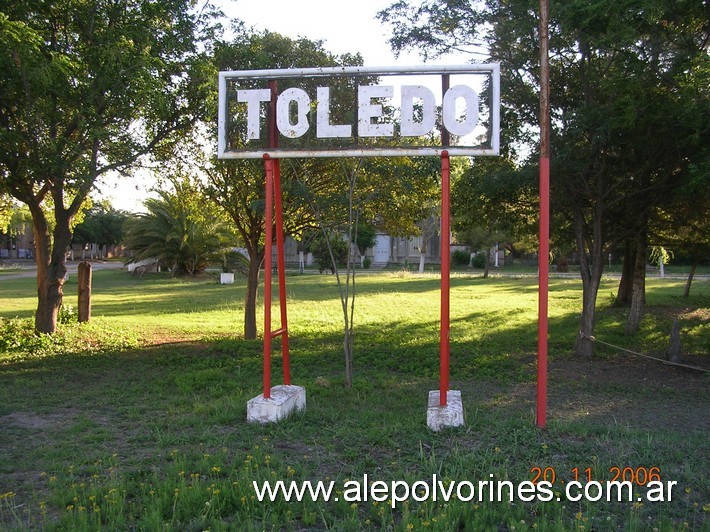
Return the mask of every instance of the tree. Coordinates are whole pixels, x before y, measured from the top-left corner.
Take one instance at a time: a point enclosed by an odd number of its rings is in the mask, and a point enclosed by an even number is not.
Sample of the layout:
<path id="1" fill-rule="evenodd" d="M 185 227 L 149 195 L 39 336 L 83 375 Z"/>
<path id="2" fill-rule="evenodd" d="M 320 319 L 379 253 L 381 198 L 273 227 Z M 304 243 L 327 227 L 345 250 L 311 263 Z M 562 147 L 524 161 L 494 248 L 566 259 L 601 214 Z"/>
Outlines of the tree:
<path id="1" fill-rule="evenodd" d="M 707 215 L 710 210 L 710 163 L 703 166 L 693 168 L 693 177 L 690 182 L 675 194 L 672 200 L 672 205 L 654 212 L 650 224 L 650 235 L 655 245 L 667 247 L 676 255 L 680 255 L 690 261 L 690 270 L 683 294 L 684 298 L 689 296 L 693 279 L 697 268 L 702 261 L 710 259 L 710 220 Z"/>
<path id="2" fill-rule="evenodd" d="M 530 228 L 529 220 L 535 216 L 532 187 L 530 175 L 516 169 L 512 161 L 505 157 L 480 159 L 462 173 L 460 178 L 454 181 L 452 188 L 452 227 L 457 236 L 457 240 L 469 246 L 472 251 L 484 252 L 486 257 L 484 272 L 484 278 L 488 276 L 491 250 L 498 242 L 511 248 L 517 237 L 522 237 Z"/>
<path id="3" fill-rule="evenodd" d="M 438 164 L 431 165 L 432 158 L 414 158 L 399 158 L 394 165 L 391 159 L 381 158 L 341 159 L 340 163 L 341 173 L 335 175 L 336 179 L 327 193 L 317 194 L 306 185 L 307 174 L 297 174 L 297 178 L 308 192 L 307 200 L 322 232 L 321 242 L 326 249 L 321 253 L 330 259 L 330 266 L 336 277 L 343 314 L 345 373 L 346 387 L 352 387 L 354 366 L 354 344 L 355 272 L 349 243 L 356 242 L 362 220 L 374 219 L 376 211 L 381 224 L 391 232 L 415 227 L 414 221 L 422 218 L 425 206 L 430 203 L 427 191 L 431 191 Z M 345 232 L 345 272 L 342 276 L 339 237 L 331 239 L 330 233 L 335 229 Z M 344 218 L 344 222 L 333 224 L 332 220 L 340 220 Z M 343 216 L 339 215 L 344 210 Z"/>
<path id="4" fill-rule="evenodd" d="M 154 259 L 171 270 L 174 276 L 194 276 L 205 271 L 208 264 L 221 264 L 227 252 L 239 242 L 219 210 L 213 206 L 204 204 L 197 189 L 187 181 L 175 181 L 175 192 L 160 191 L 157 199 L 150 198 L 144 202 L 147 212 L 128 219 L 125 225 L 125 241 L 127 248 L 135 253 L 130 262 L 137 262 L 147 259 Z"/>
<path id="5" fill-rule="evenodd" d="M 373 247 L 376 245 L 377 237 L 377 232 L 375 226 L 364 221 L 360 221 L 353 242 L 356 246 L 360 255 L 360 265 L 363 269 L 366 250 Z"/>
<path id="6" fill-rule="evenodd" d="M 7 232 L 12 220 L 13 213 L 16 207 L 16 202 L 11 196 L 4 194 L 0 194 L 0 232 Z"/>
<path id="7" fill-rule="evenodd" d="M 553 3 L 551 14 L 551 98 L 553 131 L 552 186 L 552 207 L 564 213 L 575 234 L 583 286 L 583 304 L 576 350 L 579 355 L 591 355 L 596 300 L 608 246 L 633 238 L 638 244 L 645 243 L 650 212 L 682 186 L 689 167 L 707 160 L 707 152 L 701 148 L 709 144 L 707 83 L 708 61 L 707 42 L 710 29 L 706 8 L 700 0 L 679 3 L 662 0 L 650 0 L 640 9 L 634 0 L 590 2 L 577 1 Z M 395 30 L 391 42 L 395 50 L 425 46 L 437 53 L 485 42 L 490 59 L 502 62 L 502 122 L 507 137 L 521 143 L 535 142 L 528 132 L 536 129 L 539 85 L 538 68 L 537 2 L 496 0 L 482 4 L 467 2 L 445 2 L 397 2 L 378 16 Z M 530 165 L 536 164 L 537 154 L 532 152 Z M 634 297 L 642 297 L 640 285 Z"/>
<path id="8" fill-rule="evenodd" d="M 310 249 L 313 255 L 313 258 L 318 266 L 321 273 L 326 270 L 330 270 L 334 274 L 338 269 L 346 266 L 348 261 L 349 245 L 338 232 L 333 232 L 327 236 L 320 234 L 314 239 L 310 245 Z"/>
<path id="9" fill-rule="evenodd" d="M 94 248 L 101 250 L 119 244 L 123 239 L 123 226 L 128 216 L 126 212 L 114 210 L 108 202 L 101 202 L 89 210 L 85 215 L 84 220 L 74 228 L 72 242 L 91 247 L 92 257 L 93 259 Z"/>
<path id="10" fill-rule="evenodd" d="M 228 214 L 240 236 L 249 256 L 244 316 L 244 334 L 246 339 L 255 339 L 257 334 L 256 313 L 259 273 L 264 257 L 264 163 L 260 160 L 213 160 L 203 165 L 206 178 L 204 193 Z M 237 26 L 237 35 L 232 42 L 218 42 L 215 47 L 214 62 L 219 70 L 311 67 L 361 64 L 360 56 L 335 56 L 324 50 L 321 41 L 295 40 L 271 32 L 257 33 L 245 31 L 243 27 Z M 319 161 L 301 161 L 296 169 L 293 164 L 281 164 L 284 234 L 299 237 L 305 231 L 316 227 L 316 221 L 303 198 L 303 186 L 295 181 L 294 172 L 303 171 L 310 175 L 319 176 L 309 184 L 316 191 L 325 190 L 329 185 L 328 177 L 331 173 L 332 161 L 323 160 Z"/>
<path id="11" fill-rule="evenodd" d="M 202 113 L 214 77 L 199 49 L 208 42 L 209 9 L 196 14 L 188 0 L 161 1 L 138 3 L 121 0 L 111 2 L 62 0 L 41 2 L 1 2 L 0 10 L 0 188 L 28 206 L 32 215 L 38 278 L 38 301 L 35 323 L 37 332 L 55 332 L 66 270 L 64 254 L 71 241 L 73 221 L 98 178 L 112 171 L 128 173 L 144 155 L 168 155 L 172 141 L 191 128 Z M 51 202 L 53 212 L 48 216 L 43 207 Z"/>

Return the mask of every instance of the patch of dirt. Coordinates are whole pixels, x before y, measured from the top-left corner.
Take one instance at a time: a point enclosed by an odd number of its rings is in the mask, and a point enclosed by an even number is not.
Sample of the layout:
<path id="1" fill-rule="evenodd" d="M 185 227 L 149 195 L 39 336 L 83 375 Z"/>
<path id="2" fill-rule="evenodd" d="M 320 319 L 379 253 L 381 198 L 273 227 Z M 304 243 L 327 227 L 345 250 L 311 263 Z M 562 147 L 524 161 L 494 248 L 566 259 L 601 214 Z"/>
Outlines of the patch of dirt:
<path id="1" fill-rule="evenodd" d="M 620 355 L 612 360 L 595 358 L 587 360 L 572 357 L 562 360 L 555 360 L 550 364 L 548 381 L 550 386 L 549 403 L 551 415 L 564 418 L 585 417 L 602 424 L 622 424 L 641 429 L 665 429 L 683 432 L 710 430 L 710 418 L 707 414 L 710 409 L 710 373 L 672 365 L 631 355 Z M 693 356 L 691 360 L 683 361 L 694 366 L 710 369 L 710 356 Z"/>
<path id="2" fill-rule="evenodd" d="M 705 322 L 710 322 L 710 308 L 698 308 L 696 309 L 687 309 L 680 313 L 679 318 L 685 320 L 699 320 Z"/>
<path id="3" fill-rule="evenodd" d="M 61 412 L 55 413 L 40 414 L 32 412 L 14 412 L 0 418 L 0 426 L 18 428 L 32 430 L 44 430 L 60 428 L 73 423 L 79 414 L 79 411 L 75 409 L 67 409 Z"/>

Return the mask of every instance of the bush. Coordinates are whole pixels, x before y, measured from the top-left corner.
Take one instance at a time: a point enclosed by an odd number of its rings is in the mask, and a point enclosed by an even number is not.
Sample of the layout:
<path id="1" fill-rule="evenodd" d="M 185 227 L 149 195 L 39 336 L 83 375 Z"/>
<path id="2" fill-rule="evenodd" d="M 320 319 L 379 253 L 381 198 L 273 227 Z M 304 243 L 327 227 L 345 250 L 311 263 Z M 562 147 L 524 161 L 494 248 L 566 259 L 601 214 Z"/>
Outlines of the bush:
<path id="1" fill-rule="evenodd" d="M 76 311 L 72 305 L 66 304 L 62 304 L 59 310 L 57 318 L 58 323 L 63 324 L 67 324 L 73 322 L 78 322 L 78 315 Z"/>
<path id="2" fill-rule="evenodd" d="M 74 319 L 62 324 L 55 334 L 45 334 L 35 332 L 33 318 L 14 318 L 10 319 L 0 318 L 0 361 L 30 358 L 38 358 L 66 354 L 80 354 L 113 352 L 135 347 L 138 343 L 138 339 L 135 333 L 122 329 L 98 323 L 86 323 L 80 324 Z"/>
<path id="3" fill-rule="evenodd" d="M 330 252 L 328 248 L 328 244 L 323 235 L 321 234 L 314 239 L 310 246 L 313 257 L 318 266 L 321 273 L 326 270 L 330 270 L 334 274 L 334 269 L 331 258 Z M 330 236 L 330 244 L 337 266 L 341 267 L 346 265 L 349 249 L 348 243 L 339 234 L 334 234 Z"/>
<path id="4" fill-rule="evenodd" d="M 473 258 L 471 263 L 473 268 L 482 269 L 484 269 L 486 265 L 486 254 L 480 252 L 475 254 Z"/>
<path id="5" fill-rule="evenodd" d="M 369 256 L 366 256 L 363 260 L 363 266 L 365 269 L 369 269 L 371 265 L 372 260 L 371 259 Z"/>
<path id="6" fill-rule="evenodd" d="M 451 254 L 451 261 L 453 266 L 460 267 L 464 267 L 469 265 L 470 259 L 470 253 L 466 251 L 462 250 L 454 250 Z"/>

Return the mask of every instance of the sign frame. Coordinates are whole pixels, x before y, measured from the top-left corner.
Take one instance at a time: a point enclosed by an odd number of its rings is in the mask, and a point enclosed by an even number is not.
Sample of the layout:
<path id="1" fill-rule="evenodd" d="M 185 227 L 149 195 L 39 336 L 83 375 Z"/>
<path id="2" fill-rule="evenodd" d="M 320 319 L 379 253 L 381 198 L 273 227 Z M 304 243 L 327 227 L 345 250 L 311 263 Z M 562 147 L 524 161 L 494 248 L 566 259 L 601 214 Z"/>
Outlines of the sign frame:
<path id="1" fill-rule="evenodd" d="M 258 159 L 267 155 L 272 158 L 347 157 L 430 156 L 440 156 L 445 151 L 452 156 L 497 156 L 500 151 L 500 65 L 496 63 L 481 64 L 374 67 L 355 66 L 290 69 L 277 69 L 226 71 L 219 71 L 218 129 L 218 159 Z M 490 146 L 460 147 L 455 146 L 421 147 L 416 146 L 325 149 L 309 149 L 297 150 L 274 147 L 263 147 L 252 150 L 228 151 L 226 140 L 228 121 L 227 107 L 228 81 L 236 79 L 267 81 L 298 78 L 375 76 L 438 75 L 445 77 L 446 75 L 488 74 L 490 78 L 490 107 L 489 126 Z"/>

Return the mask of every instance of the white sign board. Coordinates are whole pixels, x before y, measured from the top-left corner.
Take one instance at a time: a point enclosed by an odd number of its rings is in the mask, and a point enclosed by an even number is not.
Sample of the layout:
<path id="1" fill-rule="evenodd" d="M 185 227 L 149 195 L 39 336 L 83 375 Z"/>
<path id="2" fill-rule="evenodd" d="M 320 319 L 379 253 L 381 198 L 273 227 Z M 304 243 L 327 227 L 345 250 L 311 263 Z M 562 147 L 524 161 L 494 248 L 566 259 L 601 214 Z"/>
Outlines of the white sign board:
<path id="1" fill-rule="evenodd" d="M 218 158 L 260 158 L 267 154 L 272 157 L 325 157 L 439 155 L 445 150 L 451 155 L 497 155 L 499 151 L 499 115 L 500 73 L 498 64 L 431 67 L 343 67 L 219 72 Z"/>

